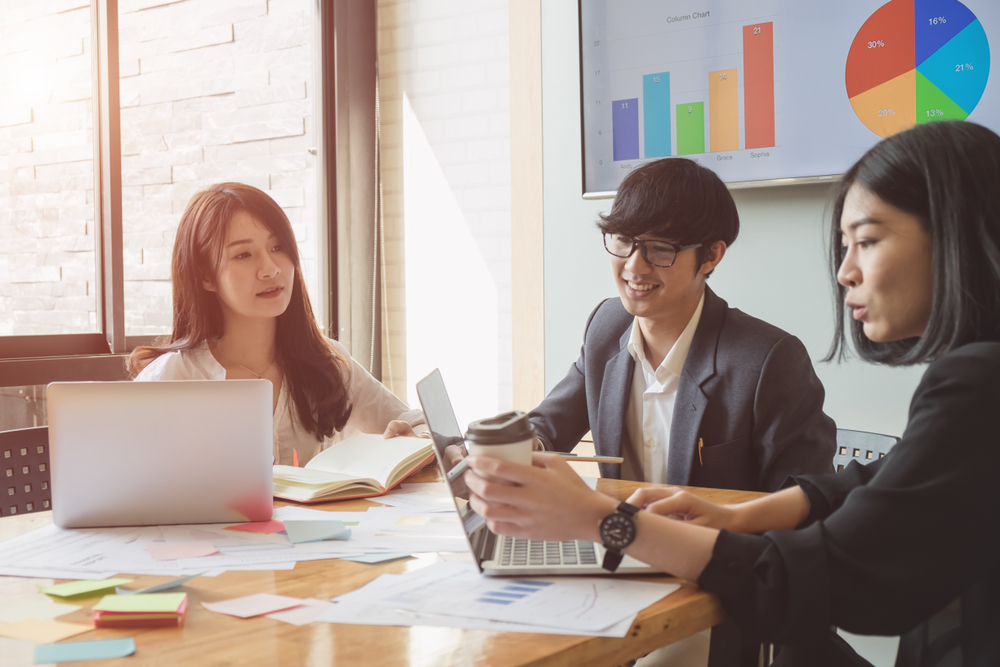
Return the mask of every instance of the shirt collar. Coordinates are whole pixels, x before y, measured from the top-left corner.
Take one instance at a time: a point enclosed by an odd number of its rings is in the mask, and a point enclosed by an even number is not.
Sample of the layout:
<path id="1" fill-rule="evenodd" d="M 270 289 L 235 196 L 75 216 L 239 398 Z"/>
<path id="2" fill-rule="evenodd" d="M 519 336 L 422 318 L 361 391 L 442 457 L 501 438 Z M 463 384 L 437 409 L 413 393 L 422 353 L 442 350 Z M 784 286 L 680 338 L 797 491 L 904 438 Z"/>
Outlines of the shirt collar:
<path id="1" fill-rule="evenodd" d="M 667 373 L 680 376 L 703 310 L 705 297 L 703 293 L 695 310 L 685 328 L 655 372 L 656 379 L 662 381 Z M 634 319 L 627 349 L 637 364 L 641 364 L 646 371 L 652 370 L 645 356 L 644 349 L 644 342 L 637 318 Z"/>

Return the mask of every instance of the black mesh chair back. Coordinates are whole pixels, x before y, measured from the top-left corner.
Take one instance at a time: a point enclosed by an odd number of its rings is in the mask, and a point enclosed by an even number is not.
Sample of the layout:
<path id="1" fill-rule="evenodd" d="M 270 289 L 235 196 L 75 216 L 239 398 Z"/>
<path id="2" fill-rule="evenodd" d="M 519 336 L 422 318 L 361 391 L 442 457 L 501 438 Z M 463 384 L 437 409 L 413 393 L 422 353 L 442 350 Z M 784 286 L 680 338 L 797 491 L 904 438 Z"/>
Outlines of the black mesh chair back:
<path id="1" fill-rule="evenodd" d="M 51 504 L 48 434 L 48 426 L 0 432 L 0 516 L 8 516 L 50 510 Z"/>
<path id="2" fill-rule="evenodd" d="M 844 429 L 837 429 L 837 447 L 833 462 L 835 471 L 839 472 L 845 468 L 851 461 L 855 460 L 864 465 L 885 456 L 891 448 L 899 441 L 899 437 L 869 432 Z"/>

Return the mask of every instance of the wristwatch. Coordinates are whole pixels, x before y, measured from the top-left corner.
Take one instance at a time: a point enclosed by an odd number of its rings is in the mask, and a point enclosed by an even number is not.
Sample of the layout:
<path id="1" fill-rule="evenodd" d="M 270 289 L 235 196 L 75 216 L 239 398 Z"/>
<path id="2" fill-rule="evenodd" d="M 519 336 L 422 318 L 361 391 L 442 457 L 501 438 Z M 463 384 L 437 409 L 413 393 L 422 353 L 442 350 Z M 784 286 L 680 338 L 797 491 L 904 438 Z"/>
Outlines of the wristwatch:
<path id="1" fill-rule="evenodd" d="M 600 522 L 599 529 L 601 540 L 606 550 L 602 564 L 603 568 L 611 572 L 616 571 L 623 557 L 622 551 L 634 542 L 636 535 L 636 527 L 634 516 L 639 511 L 638 507 L 623 501 L 617 506 L 616 511 L 606 517 Z"/>

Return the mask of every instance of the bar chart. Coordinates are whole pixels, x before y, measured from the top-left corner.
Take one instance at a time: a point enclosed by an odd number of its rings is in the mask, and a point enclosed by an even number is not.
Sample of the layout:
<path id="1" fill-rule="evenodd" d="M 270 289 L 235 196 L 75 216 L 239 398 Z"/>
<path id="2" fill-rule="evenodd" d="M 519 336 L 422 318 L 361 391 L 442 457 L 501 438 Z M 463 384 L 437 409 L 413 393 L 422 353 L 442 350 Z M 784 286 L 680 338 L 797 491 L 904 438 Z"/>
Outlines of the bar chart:
<path id="1" fill-rule="evenodd" d="M 742 66 L 706 71 L 703 81 L 708 98 L 671 105 L 671 71 L 645 72 L 636 86 L 642 95 L 612 101 L 613 161 L 622 161 L 731 151 L 775 146 L 773 21 L 742 25 Z M 742 91 L 743 113 L 739 106 Z M 686 62 L 681 67 L 691 67 Z"/>

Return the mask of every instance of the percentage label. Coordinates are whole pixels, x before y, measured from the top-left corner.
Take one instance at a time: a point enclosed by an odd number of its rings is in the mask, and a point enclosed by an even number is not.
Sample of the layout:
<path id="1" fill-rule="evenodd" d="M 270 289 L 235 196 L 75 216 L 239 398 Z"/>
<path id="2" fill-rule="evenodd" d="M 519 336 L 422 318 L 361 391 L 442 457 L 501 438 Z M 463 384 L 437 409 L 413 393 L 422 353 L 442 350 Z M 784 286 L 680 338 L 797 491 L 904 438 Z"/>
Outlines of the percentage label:
<path id="1" fill-rule="evenodd" d="M 885 45 L 884 41 L 880 39 L 877 40 L 869 41 L 868 46 L 869 49 L 875 48 L 884 47 Z"/>
<path id="2" fill-rule="evenodd" d="M 929 20 L 929 25 L 934 25 L 943 24 L 947 23 L 946 18 L 942 16 L 927 19 Z"/>
<path id="3" fill-rule="evenodd" d="M 878 112 L 878 116 L 881 117 L 893 116 L 897 113 L 891 107 L 886 109 L 880 109 Z"/>
<path id="4" fill-rule="evenodd" d="M 942 117 L 945 115 L 942 109 L 931 109 L 926 111 L 927 117 Z"/>
<path id="5" fill-rule="evenodd" d="M 968 71 L 972 71 L 974 69 L 973 65 L 969 63 L 963 64 L 958 64 L 954 67 L 956 72 Z"/>

